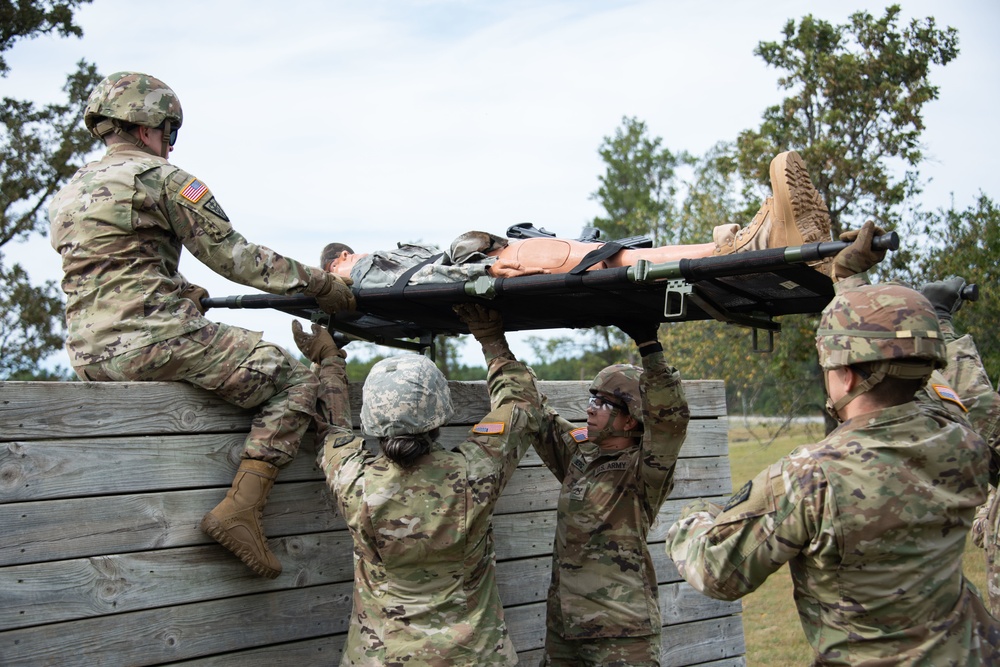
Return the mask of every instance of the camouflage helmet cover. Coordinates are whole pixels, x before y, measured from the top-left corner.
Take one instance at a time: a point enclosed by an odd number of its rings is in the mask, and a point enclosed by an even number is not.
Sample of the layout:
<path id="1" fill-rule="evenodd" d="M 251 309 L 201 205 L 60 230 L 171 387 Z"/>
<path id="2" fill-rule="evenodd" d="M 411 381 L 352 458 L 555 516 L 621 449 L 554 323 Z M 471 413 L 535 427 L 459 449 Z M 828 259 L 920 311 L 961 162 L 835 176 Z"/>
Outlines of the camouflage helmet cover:
<path id="1" fill-rule="evenodd" d="M 372 367 L 363 386 L 363 400 L 361 412 L 362 428 L 365 434 L 377 437 L 389 437 L 426 433 L 448 422 L 454 412 L 448 383 L 444 376 L 431 360 L 421 355 L 410 354 L 383 359 Z"/>
<path id="2" fill-rule="evenodd" d="M 865 285 L 850 289 L 834 297 L 823 311 L 817 332 L 816 343 L 821 367 L 827 370 L 859 363 L 898 360 L 927 361 L 929 376 L 931 367 L 940 369 L 946 365 L 947 351 L 934 309 L 925 297 L 911 288 L 895 283 L 886 283 L 877 285 Z"/>
<path id="3" fill-rule="evenodd" d="M 603 393 L 610 396 L 628 408 L 629 415 L 639 422 L 643 423 L 642 404 L 640 389 L 640 377 L 643 369 L 634 365 L 622 364 L 616 364 L 607 367 L 600 371 L 594 379 L 589 389 L 591 394 Z"/>
<path id="4" fill-rule="evenodd" d="M 175 129 L 181 126 L 183 117 L 180 101 L 172 89 L 159 79 L 139 72 L 122 71 L 108 76 L 90 94 L 84 116 L 85 124 L 92 134 L 98 136 L 95 127 L 105 118 L 114 119 L 124 122 L 154 128 L 158 127 L 168 118 Z"/>

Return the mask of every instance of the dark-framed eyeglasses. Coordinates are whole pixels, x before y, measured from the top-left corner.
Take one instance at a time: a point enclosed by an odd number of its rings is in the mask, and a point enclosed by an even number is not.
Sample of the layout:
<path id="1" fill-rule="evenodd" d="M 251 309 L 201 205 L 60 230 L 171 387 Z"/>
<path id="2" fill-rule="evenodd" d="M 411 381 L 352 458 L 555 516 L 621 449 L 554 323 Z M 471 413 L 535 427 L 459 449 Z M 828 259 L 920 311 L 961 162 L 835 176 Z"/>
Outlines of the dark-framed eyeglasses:
<path id="1" fill-rule="evenodd" d="M 624 412 L 628 410 L 625 406 L 615 403 L 599 395 L 592 395 L 588 402 L 588 407 L 598 410 L 609 410 L 616 408 Z"/>

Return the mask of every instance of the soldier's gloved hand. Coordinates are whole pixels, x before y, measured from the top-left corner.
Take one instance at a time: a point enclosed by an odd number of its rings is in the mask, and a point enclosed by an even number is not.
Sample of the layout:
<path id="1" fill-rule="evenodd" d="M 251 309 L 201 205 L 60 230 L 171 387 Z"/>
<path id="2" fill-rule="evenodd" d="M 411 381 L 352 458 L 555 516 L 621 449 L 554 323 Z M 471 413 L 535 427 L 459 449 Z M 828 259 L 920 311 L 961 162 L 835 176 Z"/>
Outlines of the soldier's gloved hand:
<path id="1" fill-rule="evenodd" d="M 506 338 L 502 317 L 499 312 L 484 307 L 476 303 L 462 303 L 453 306 L 453 310 L 468 327 L 471 333 L 482 346 Z"/>
<path id="2" fill-rule="evenodd" d="M 872 250 L 872 241 L 875 236 L 886 234 L 885 230 L 875 225 L 872 220 L 867 220 L 859 230 L 852 230 L 842 233 L 839 237 L 841 241 L 850 242 L 851 245 L 843 249 L 834 257 L 832 275 L 834 282 L 868 270 L 884 259 L 886 250 Z"/>
<path id="3" fill-rule="evenodd" d="M 352 311 L 356 309 L 356 301 L 350 286 L 354 282 L 349 278 L 343 278 L 335 274 L 326 272 L 324 285 L 314 295 L 318 305 L 324 312 L 331 315 L 342 311 Z"/>
<path id="4" fill-rule="evenodd" d="M 306 333 L 302 328 L 298 320 L 293 320 L 292 325 L 293 339 L 303 355 L 311 361 L 318 364 L 325 358 L 336 356 L 346 359 L 346 353 L 338 348 L 328 330 L 316 323 L 312 323 L 312 333 Z"/>
<path id="5" fill-rule="evenodd" d="M 953 276 L 944 280 L 926 283 L 920 286 L 919 290 L 928 300 L 934 308 L 939 320 L 950 321 L 961 306 L 963 301 L 961 293 L 966 284 L 965 278 Z"/>
<path id="6" fill-rule="evenodd" d="M 637 346 L 645 343 L 658 342 L 658 337 L 659 323 L 649 321 L 647 322 L 623 322 L 616 325 L 619 329 L 633 340 Z"/>
<path id="7" fill-rule="evenodd" d="M 205 315 L 206 309 L 202 306 L 201 299 L 204 298 L 208 298 L 209 294 L 205 288 L 192 284 L 188 284 L 188 286 L 182 290 L 180 294 L 181 298 L 185 298 L 190 300 L 194 303 L 200 314 Z"/>

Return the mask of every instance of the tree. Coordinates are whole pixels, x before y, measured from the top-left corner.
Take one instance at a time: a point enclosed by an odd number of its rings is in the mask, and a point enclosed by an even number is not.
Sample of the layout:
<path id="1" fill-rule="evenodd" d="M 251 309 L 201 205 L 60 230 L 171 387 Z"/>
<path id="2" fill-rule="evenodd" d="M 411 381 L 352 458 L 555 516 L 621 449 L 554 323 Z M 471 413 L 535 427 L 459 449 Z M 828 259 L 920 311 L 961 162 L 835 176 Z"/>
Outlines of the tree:
<path id="1" fill-rule="evenodd" d="M 590 197 L 599 201 L 607 213 L 606 217 L 595 217 L 592 224 L 613 239 L 639 235 L 648 235 L 653 239 L 654 245 L 665 245 L 678 242 L 684 232 L 679 227 L 675 201 L 678 185 L 676 168 L 687 160 L 686 153 L 675 154 L 661 147 L 662 138 L 649 138 L 646 124 L 635 118 L 624 117 L 613 138 L 606 136 L 598 152 L 607 166 L 605 174 L 599 178 L 601 185 Z"/>
<path id="2" fill-rule="evenodd" d="M 834 25 L 808 15 L 798 23 L 787 21 L 782 42 L 760 42 L 755 51 L 767 64 L 785 72 L 778 80 L 779 86 L 793 94 L 765 111 L 760 129 L 743 131 L 737 142 L 740 170 L 747 179 L 768 184 L 767 166 L 772 156 L 789 148 L 801 152 L 815 183 L 830 209 L 834 236 L 872 216 L 888 228 L 898 224 L 900 204 L 921 190 L 917 168 L 924 158 L 919 139 L 924 128 L 922 111 L 925 104 L 938 98 L 939 88 L 930 83 L 931 65 L 945 65 L 958 55 L 958 37 L 955 28 L 938 29 L 932 17 L 912 20 L 906 27 L 898 27 L 899 5 L 892 5 L 879 20 L 862 11 L 852 15 L 846 25 Z M 902 176 L 894 176 L 900 164 L 904 169 Z"/>
<path id="3" fill-rule="evenodd" d="M 913 227 L 927 241 L 921 245 L 921 253 L 912 265 L 894 276 L 914 285 L 958 275 L 982 288 L 979 302 L 964 304 L 953 319 L 958 333 L 969 333 L 973 335 L 990 378 L 1000 383 L 1000 332 L 995 324 L 1000 321 L 1000 296 L 996 288 L 1000 283 L 1000 210 L 992 199 L 981 192 L 974 205 L 959 211 L 953 205 L 946 210 L 919 213 Z"/>
<path id="4" fill-rule="evenodd" d="M 0 249 L 12 242 L 20 241 L 35 233 L 46 234 L 45 203 L 79 167 L 98 143 L 83 126 L 83 113 L 89 92 L 100 80 L 95 67 L 81 60 L 64 84 L 66 103 L 38 107 L 31 102 L 4 97 L 0 103 Z M 63 340 L 63 306 L 58 287 L 51 280 L 42 285 L 32 285 L 26 272 L 16 263 L 8 266 L 4 252 L 0 250 L 0 353 L 0 377 L 30 377 L 40 361 L 61 347 Z M 19 39 L 30 38 L 55 31 L 64 36 L 80 36 L 82 31 L 73 21 L 73 10 L 89 0 L 69 0 L 61 2 L 22 2 L 0 4 L 0 75 L 6 76 L 10 70 L 2 55 Z"/>

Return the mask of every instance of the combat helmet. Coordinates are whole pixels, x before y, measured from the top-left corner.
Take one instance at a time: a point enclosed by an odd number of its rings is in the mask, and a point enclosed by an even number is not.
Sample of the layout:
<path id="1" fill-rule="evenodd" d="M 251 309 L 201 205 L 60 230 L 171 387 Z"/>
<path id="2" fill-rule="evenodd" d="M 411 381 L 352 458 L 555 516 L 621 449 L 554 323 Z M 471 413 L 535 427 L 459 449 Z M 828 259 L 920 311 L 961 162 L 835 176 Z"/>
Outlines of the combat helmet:
<path id="1" fill-rule="evenodd" d="M 598 373 L 592 382 L 589 390 L 592 395 L 603 394 L 613 397 L 614 403 L 624 406 L 627 410 L 629 415 L 641 425 L 643 421 L 642 404 L 640 389 L 640 378 L 642 371 L 641 367 L 625 364 L 615 364 L 605 368 Z M 641 430 L 633 431 L 618 431 L 610 428 L 620 410 L 618 407 L 614 407 L 605 427 L 592 441 L 599 443 L 610 436 L 616 436 L 637 437 L 641 435 Z"/>
<path id="2" fill-rule="evenodd" d="M 409 354 L 382 359 L 372 367 L 363 386 L 363 401 L 361 413 L 362 429 L 365 434 L 377 437 L 391 437 L 426 433 L 448 422 L 454 412 L 448 383 L 444 376 L 431 360 L 421 355 Z"/>
<path id="3" fill-rule="evenodd" d="M 157 128 L 167 122 L 174 131 L 182 125 L 183 113 L 179 99 L 172 89 L 159 79 L 139 72 L 121 71 L 108 76 L 94 89 L 89 97 L 84 114 L 85 125 L 97 139 L 113 132 L 124 137 L 134 144 L 143 146 L 122 130 L 122 123 Z M 163 134 L 166 141 L 167 130 Z"/>
<path id="4" fill-rule="evenodd" d="M 816 340 L 820 366 L 826 370 L 868 362 L 875 362 L 874 373 L 832 407 L 837 411 L 858 395 L 871 389 L 886 377 L 909 379 L 927 379 L 936 368 L 943 368 L 947 363 L 947 351 L 935 312 L 929 301 L 917 291 L 896 282 L 855 287 L 835 296 L 822 312 Z"/>

